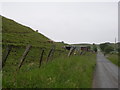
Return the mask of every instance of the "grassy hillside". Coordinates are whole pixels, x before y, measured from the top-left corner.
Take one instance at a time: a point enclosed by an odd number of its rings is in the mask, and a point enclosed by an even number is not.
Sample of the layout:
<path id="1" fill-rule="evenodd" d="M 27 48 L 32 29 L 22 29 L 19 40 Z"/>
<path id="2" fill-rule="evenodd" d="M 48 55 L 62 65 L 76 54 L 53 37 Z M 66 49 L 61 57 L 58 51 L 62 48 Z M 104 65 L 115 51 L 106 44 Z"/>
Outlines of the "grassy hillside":
<path id="1" fill-rule="evenodd" d="M 3 33 L 2 35 L 3 45 L 10 44 L 8 45 L 21 46 L 27 46 L 25 45 L 31 44 L 32 46 L 41 47 L 48 47 L 52 45 L 51 43 L 48 43 L 49 38 L 48 38 L 41 34 L 35 31 L 28 27 L 22 25 L 12 20 L 8 19 L 4 17 L 2 17 L 2 33 Z M 56 43 L 54 43 L 55 45 L 60 46 L 65 45 L 61 43 L 60 44 Z"/>
<path id="2" fill-rule="evenodd" d="M 77 56 L 72 55 L 69 57 L 67 57 L 68 51 L 62 48 L 62 46 L 66 45 L 66 44 L 59 42 L 49 43 L 48 41 L 49 39 L 43 35 L 37 32 L 36 32 L 30 28 L 22 25 L 12 20 L 2 17 L 2 33 L 3 31 L 2 36 L 3 45 L 2 52 L 3 52 L 2 56 L 6 55 L 4 53 L 7 47 L 7 45 L 11 45 L 13 46 L 11 51 L 5 63 L 5 65 L 2 69 L 2 82 L 3 88 L 42 88 L 46 87 L 51 88 L 77 88 L 88 88 L 92 86 L 92 81 L 93 73 L 95 66 L 96 55 L 95 53 L 87 52 L 83 55 L 75 55 Z M 25 59 L 21 68 L 21 69 L 16 71 L 20 62 L 21 57 L 23 54 L 28 44 L 32 45 L 32 47 L 29 52 Z M 50 50 L 53 45 L 55 45 L 55 49 L 53 54 L 50 58 L 48 62 L 46 64 L 46 60 Z M 42 49 L 44 49 L 45 50 L 41 67 L 39 69 L 39 62 L 41 54 Z"/>
<path id="3" fill-rule="evenodd" d="M 55 58 L 60 56 L 60 54 L 65 54 L 66 52 L 62 47 L 62 46 L 66 45 L 60 42 L 49 43 L 48 40 L 50 39 L 41 34 L 37 32 L 36 32 L 30 28 L 22 25 L 12 20 L 8 19 L 4 17 L 2 17 L 2 41 L 3 49 L 2 47 L 3 56 L 4 58 L 5 52 L 6 50 L 8 45 L 12 45 L 12 49 L 6 62 L 6 66 L 3 68 L 10 68 L 11 65 L 15 66 L 18 65 L 20 59 L 25 50 L 25 49 L 28 44 L 32 45 L 32 49 L 31 47 L 30 51 L 27 56 L 25 62 L 25 64 L 36 63 L 37 61 L 37 64 L 40 57 L 42 49 L 46 50 L 45 51 L 43 56 L 43 60 L 45 61 L 52 46 L 55 45 L 55 47 L 54 54 L 52 58 Z M 14 68 L 11 68 L 12 71 L 14 71 Z"/>
<path id="4" fill-rule="evenodd" d="M 2 18 L 2 41 L 3 49 L 2 47 L 3 56 L 4 58 L 4 53 L 7 48 L 8 45 L 12 45 L 12 49 L 6 62 L 6 66 L 7 68 L 11 67 L 8 65 L 18 65 L 19 61 L 21 57 L 24 52 L 27 45 L 30 44 L 32 47 L 26 58 L 26 63 L 28 64 L 32 62 L 36 63 L 35 62 L 37 61 L 37 63 L 40 57 L 41 51 L 43 48 L 45 51 L 43 56 L 43 60 L 45 61 L 52 46 L 54 45 L 55 47 L 54 54 L 53 58 L 59 57 L 61 55 L 59 54 L 64 54 L 66 51 L 61 47 L 65 45 L 66 44 L 59 42 L 49 43 L 48 40 L 50 40 L 50 39 L 43 35 L 35 31 L 28 27 L 22 25 L 12 20 L 1 16 Z M 11 69 L 14 70 L 14 69 L 15 68 Z"/>

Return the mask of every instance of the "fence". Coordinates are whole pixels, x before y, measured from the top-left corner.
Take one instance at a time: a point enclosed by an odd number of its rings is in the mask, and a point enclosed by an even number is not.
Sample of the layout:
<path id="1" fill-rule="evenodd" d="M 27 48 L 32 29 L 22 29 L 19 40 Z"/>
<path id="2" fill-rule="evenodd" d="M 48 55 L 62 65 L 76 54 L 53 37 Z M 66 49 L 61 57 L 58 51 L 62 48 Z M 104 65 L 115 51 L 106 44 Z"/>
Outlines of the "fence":
<path id="1" fill-rule="evenodd" d="M 50 52 L 46 53 L 46 50 L 43 48 L 42 47 L 39 53 L 39 60 L 38 58 L 39 63 L 38 67 L 40 68 L 42 64 L 44 55 L 46 54 L 46 63 L 47 63 L 52 60 L 53 60 L 55 51 L 56 51 L 55 48 L 55 46 L 52 46 L 49 51 Z M 17 70 L 19 70 L 23 65 L 26 60 L 27 55 L 28 55 L 32 48 L 32 46 L 31 45 L 27 45 L 26 48 L 22 54 L 19 60 L 20 60 L 18 64 Z M 4 67 L 7 60 L 12 49 L 12 46 L 7 46 L 7 47 L 3 55 L 2 62 L 2 69 Z M 74 47 L 73 47 L 69 50 L 68 54 L 65 55 L 69 57 L 74 53 L 74 52 L 76 48 Z M 64 53 L 62 52 L 64 51 L 60 51 L 59 49 L 58 53 L 59 51 L 58 56 L 59 56 Z M 35 51 L 34 53 L 36 53 Z M 81 55 L 80 53 L 79 55 Z"/>
<path id="2" fill-rule="evenodd" d="M 53 59 L 53 58 L 55 51 L 55 46 L 52 46 L 48 53 L 47 52 L 44 48 L 40 48 L 42 49 L 38 48 L 39 49 L 40 49 L 39 57 L 38 62 L 39 60 L 39 64 L 38 67 L 40 68 L 42 64 L 43 60 L 43 58 L 45 55 L 46 53 L 46 63 Z M 24 51 L 21 55 L 20 59 L 16 60 L 19 62 L 18 65 L 17 70 L 20 70 L 21 68 L 24 64 L 24 62 L 25 62 L 28 55 L 32 48 L 32 46 L 31 45 L 27 45 L 25 50 Z M 6 62 L 9 60 L 9 55 L 11 54 L 12 50 L 13 47 L 11 46 L 7 46 L 7 47 L 3 54 L 2 63 L 2 68 L 5 67 Z M 14 48 L 16 48 L 15 46 Z M 19 48 L 18 46 L 17 48 Z M 35 51 L 34 53 L 36 53 Z"/>

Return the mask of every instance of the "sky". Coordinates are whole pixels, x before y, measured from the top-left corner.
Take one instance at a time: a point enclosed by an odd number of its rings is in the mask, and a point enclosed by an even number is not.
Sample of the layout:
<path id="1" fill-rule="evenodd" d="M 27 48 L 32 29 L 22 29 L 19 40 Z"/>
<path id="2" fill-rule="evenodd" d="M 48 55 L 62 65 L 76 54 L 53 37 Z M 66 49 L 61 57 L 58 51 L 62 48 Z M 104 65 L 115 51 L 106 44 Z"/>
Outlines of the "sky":
<path id="1" fill-rule="evenodd" d="M 111 42 L 115 42 L 115 37 L 118 38 L 118 3 L 116 2 L 4 2 L 2 3 L 1 4 L 2 9 L 0 13 L 0 14 L 8 18 L 12 19 L 21 24 L 29 27 L 35 30 L 39 30 L 38 31 L 54 41 L 60 42 L 63 41 L 66 43 L 72 44 L 74 43 L 78 44 L 79 43 L 94 43 Z"/>

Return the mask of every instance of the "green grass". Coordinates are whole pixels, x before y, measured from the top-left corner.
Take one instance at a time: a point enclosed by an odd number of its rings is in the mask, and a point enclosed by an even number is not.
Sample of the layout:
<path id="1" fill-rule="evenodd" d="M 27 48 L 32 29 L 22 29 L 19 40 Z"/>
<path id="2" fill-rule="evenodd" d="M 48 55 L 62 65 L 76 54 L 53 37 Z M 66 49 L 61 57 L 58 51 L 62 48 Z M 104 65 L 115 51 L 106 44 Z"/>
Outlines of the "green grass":
<path id="1" fill-rule="evenodd" d="M 110 61 L 120 67 L 120 64 L 118 64 L 118 54 L 109 54 L 107 57 Z"/>
<path id="2" fill-rule="evenodd" d="M 3 45 L 8 45 L 21 46 L 25 46 L 29 44 L 30 44 L 35 47 L 43 47 L 45 48 L 50 47 L 54 44 L 48 42 L 49 38 L 48 38 L 42 34 L 37 32 L 26 26 L 20 24 L 12 20 L 1 16 L 2 18 L 2 41 Z M 56 48 L 61 49 L 62 45 L 63 47 L 64 45 L 63 43 L 59 43 L 55 42 L 54 45 L 56 45 Z"/>
<path id="3" fill-rule="evenodd" d="M 93 71 L 94 71 L 96 60 L 96 55 L 92 54 L 87 54 L 83 56 L 73 56 L 69 58 L 67 57 L 61 57 L 57 58 L 52 61 L 51 61 L 47 63 L 48 64 L 44 63 L 41 68 L 36 67 L 37 65 L 38 64 L 34 64 L 33 66 L 24 65 L 24 67 L 30 67 L 28 68 L 34 67 L 34 69 L 24 71 L 23 68 L 20 71 L 16 72 L 9 72 L 3 71 L 3 88 L 91 88 L 92 86 Z"/>
<path id="4" fill-rule="evenodd" d="M 58 43 L 59 42 L 49 43 L 48 40 L 50 39 L 40 33 L 36 32 L 30 28 L 26 26 L 20 24 L 12 20 L 1 16 L 2 18 L 2 52 L 4 57 L 4 52 L 8 45 L 11 45 L 12 47 L 12 51 L 11 51 L 6 63 L 6 67 L 4 68 L 10 68 L 11 65 L 15 65 L 14 66 L 18 65 L 20 58 L 24 52 L 26 47 L 28 44 L 32 45 L 32 47 L 29 53 L 26 58 L 26 61 L 24 62 L 33 63 L 38 62 L 39 58 L 40 58 L 41 50 L 42 49 L 46 50 L 45 51 L 43 59 L 44 59 L 45 62 L 45 60 L 48 54 L 48 53 L 53 45 L 55 45 L 55 54 L 53 58 L 55 58 L 59 56 L 59 53 L 61 53 L 65 51 L 62 47 L 62 46 L 66 45 L 60 42 Z"/>
<path id="5" fill-rule="evenodd" d="M 2 71 L 0 71 L 0 89 L 2 89 Z"/>
<path id="6" fill-rule="evenodd" d="M 10 71 L 15 71 L 18 66 L 18 65 L 20 62 L 20 60 L 25 50 L 25 47 L 16 47 L 12 48 L 12 49 L 9 55 L 5 64 L 5 67 L 3 68 L 3 72 L 4 70 L 9 72 Z M 32 64 L 36 64 L 36 67 L 39 66 L 39 61 L 43 47 L 42 49 L 38 47 L 34 48 L 36 47 L 32 47 L 29 52 L 28 55 L 27 55 L 25 60 L 23 64 L 26 65 Z M 63 49 L 59 50 L 55 49 L 53 56 L 51 59 L 51 60 L 61 56 L 67 54 L 67 51 L 61 50 Z M 44 48 L 45 52 L 44 50 L 43 61 L 44 62 L 45 62 L 47 57 L 50 50 L 51 49 L 48 49 Z M 3 56 L 5 51 L 3 48 Z M 12 68 L 11 66 L 12 64 Z"/>

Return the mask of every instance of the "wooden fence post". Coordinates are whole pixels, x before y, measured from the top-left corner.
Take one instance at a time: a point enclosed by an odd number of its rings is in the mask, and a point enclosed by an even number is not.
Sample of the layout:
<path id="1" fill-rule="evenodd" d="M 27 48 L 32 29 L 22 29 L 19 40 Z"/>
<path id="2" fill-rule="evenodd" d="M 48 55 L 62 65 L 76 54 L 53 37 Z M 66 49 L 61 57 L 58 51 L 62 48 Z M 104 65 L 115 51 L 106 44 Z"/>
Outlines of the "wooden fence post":
<path id="1" fill-rule="evenodd" d="M 75 48 L 76 47 L 71 47 L 71 48 L 68 54 L 68 57 L 74 52 Z"/>
<path id="2" fill-rule="evenodd" d="M 42 51 L 39 62 L 39 68 L 40 68 L 43 58 L 44 50 L 42 50 Z"/>
<path id="3" fill-rule="evenodd" d="M 49 52 L 48 56 L 47 57 L 46 61 L 47 63 L 53 53 L 55 46 L 53 46 Z"/>
<path id="4" fill-rule="evenodd" d="M 71 47 L 69 53 L 68 54 L 68 58 L 70 56 L 73 49 L 73 47 Z"/>
<path id="5" fill-rule="evenodd" d="M 6 49 L 5 53 L 3 54 L 2 63 L 2 69 L 4 67 L 7 59 L 9 55 L 12 48 L 12 46 L 8 46 Z"/>
<path id="6" fill-rule="evenodd" d="M 55 46 L 53 46 L 53 49 L 50 57 L 52 58 L 51 61 L 53 58 L 55 50 Z"/>
<path id="7" fill-rule="evenodd" d="M 31 47 L 31 45 L 28 45 L 26 48 L 26 49 L 22 56 L 20 60 L 20 65 L 19 63 L 18 69 L 20 69 L 28 53 Z"/>

